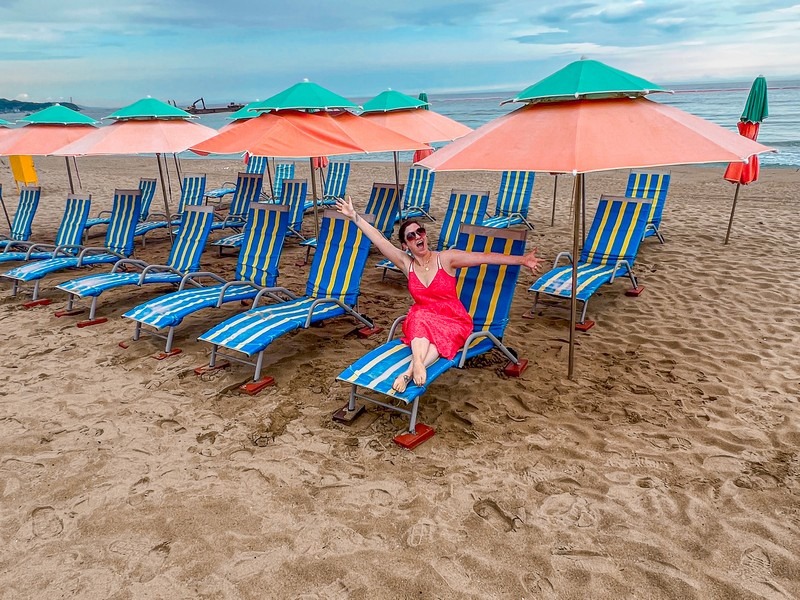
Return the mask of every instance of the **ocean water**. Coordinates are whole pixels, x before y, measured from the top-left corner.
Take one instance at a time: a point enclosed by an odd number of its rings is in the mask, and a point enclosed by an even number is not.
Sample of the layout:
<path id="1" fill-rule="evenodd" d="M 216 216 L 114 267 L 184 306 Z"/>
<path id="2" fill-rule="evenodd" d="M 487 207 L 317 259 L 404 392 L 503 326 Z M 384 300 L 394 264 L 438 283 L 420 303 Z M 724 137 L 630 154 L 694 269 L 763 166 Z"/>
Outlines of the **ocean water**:
<path id="1" fill-rule="evenodd" d="M 758 141 L 764 144 L 776 148 L 779 152 L 760 155 L 762 165 L 800 168 L 800 80 L 769 81 L 769 116 L 761 126 Z M 653 94 L 648 97 L 709 120 L 719 125 L 734 131 L 746 101 L 751 82 L 730 82 L 732 83 L 696 84 L 674 86 L 672 94 Z M 503 101 L 513 96 L 517 91 L 502 92 L 453 94 L 428 94 L 432 109 L 467 125 L 476 128 L 519 107 L 516 103 L 501 105 Z M 199 115 L 199 122 L 216 130 L 230 122 L 230 113 Z M 352 160 L 387 161 L 392 159 L 391 152 L 366 155 L 352 155 Z M 116 110 L 116 108 L 86 108 L 84 113 L 98 120 Z M 412 153 L 400 152 L 400 160 L 410 161 Z M 181 158 L 201 158 L 190 152 L 180 154 Z M 352 98 L 357 102 L 363 102 L 368 98 Z M 4 117 L 9 120 L 15 119 L 13 115 Z"/>

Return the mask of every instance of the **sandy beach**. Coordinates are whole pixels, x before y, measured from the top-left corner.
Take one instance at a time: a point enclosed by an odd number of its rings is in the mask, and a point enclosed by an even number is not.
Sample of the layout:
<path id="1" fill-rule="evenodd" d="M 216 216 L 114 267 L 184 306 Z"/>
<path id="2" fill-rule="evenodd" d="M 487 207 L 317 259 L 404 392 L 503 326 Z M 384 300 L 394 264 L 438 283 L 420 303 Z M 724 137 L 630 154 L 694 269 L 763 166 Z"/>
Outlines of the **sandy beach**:
<path id="1" fill-rule="evenodd" d="M 405 429 L 408 420 L 373 407 L 350 428 L 331 421 L 331 414 L 346 402 L 349 388 L 334 379 L 347 365 L 386 338 L 358 339 L 351 318 L 287 335 L 273 344 L 264 365 L 277 384 L 252 397 L 236 392 L 253 371 L 241 365 L 197 378 L 192 369 L 207 362 L 209 348 L 196 337 L 243 307 L 229 306 L 197 313 L 176 330 L 180 355 L 159 362 L 151 358 L 164 344 L 148 337 L 121 348 L 134 329 L 122 312 L 171 288 L 125 288 L 102 295 L 98 312 L 109 321 L 79 330 L 76 317 L 55 318 L 67 299 L 53 287 L 84 272 L 54 273 L 44 280 L 42 295 L 55 299 L 51 306 L 25 309 L 0 280 L 0 546 L 0 598 L 163 599 L 588 599 L 787 599 L 800 597 L 800 332 L 797 207 L 800 173 L 793 169 L 763 168 L 759 182 L 742 189 L 730 245 L 722 245 L 735 187 L 721 179 L 724 167 L 675 167 L 663 220 L 664 245 L 650 237 L 642 243 L 635 270 L 645 291 L 640 297 L 625 297 L 626 279 L 604 287 L 589 303 L 588 315 L 597 325 L 577 338 L 576 378 L 567 379 L 567 311 L 548 304 L 533 320 L 521 317 L 532 305 L 530 272 L 520 275 L 505 341 L 531 364 L 519 380 L 502 376 L 503 357 L 493 352 L 472 369 L 448 372 L 433 383 L 421 402 L 420 419 L 438 433 L 412 453 L 395 446 L 391 438 Z M 537 174 L 528 245 L 549 261 L 571 247 L 570 178 L 560 177 L 554 226 L 550 226 L 554 178 Z M 92 193 L 93 213 L 110 208 L 114 188 L 134 188 L 140 177 L 157 177 L 154 158 L 78 158 L 83 188 Z M 411 301 L 401 278 L 382 281 L 374 250 L 362 279 L 360 310 L 386 329 Z M 53 240 L 68 190 L 63 158 L 36 158 L 43 196 L 33 229 L 33 240 Z M 497 191 L 500 173 L 437 173 L 432 212 L 440 218 L 452 188 Z M 348 190 L 362 209 L 373 182 L 392 182 L 392 164 L 354 162 Z M 287 240 L 281 260 L 280 285 L 302 293 L 309 268 L 297 266 L 306 250 Z M 240 162 L 212 159 L 183 161 L 183 171 L 207 173 L 209 188 L 234 179 Z M 587 175 L 588 220 L 600 193 L 623 193 L 627 171 Z M 169 237 L 156 233 L 136 257 L 161 264 L 169 253 Z M 232 277 L 237 257 L 208 248 L 204 268 Z M 1 182 L 10 212 L 17 204 L 9 169 L 3 165 Z M 298 176 L 307 176 L 306 164 L 298 161 Z"/>

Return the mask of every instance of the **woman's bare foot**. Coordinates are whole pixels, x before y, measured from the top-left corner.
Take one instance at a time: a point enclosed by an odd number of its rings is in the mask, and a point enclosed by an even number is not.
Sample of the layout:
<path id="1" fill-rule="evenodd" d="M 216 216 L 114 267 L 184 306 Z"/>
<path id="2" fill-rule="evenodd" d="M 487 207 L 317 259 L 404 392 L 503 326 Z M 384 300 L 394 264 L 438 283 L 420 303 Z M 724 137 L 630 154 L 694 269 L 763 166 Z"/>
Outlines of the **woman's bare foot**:
<path id="1" fill-rule="evenodd" d="M 423 361 L 418 362 L 414 361 L 412 367 L 412 378 L 415 384 L 419 386 L 423 386 L 426 382 L 427 378 L 427 370 L 425 365 Z"/>
<path id="2" fill-rule="evenodd" d="M 404 373 L 396 378 L 392 385 L 392 389 L 399 393 L 403 393 L 406 389 L 408 384 L 411 380 L 411 376 L 407 373 Z"/>

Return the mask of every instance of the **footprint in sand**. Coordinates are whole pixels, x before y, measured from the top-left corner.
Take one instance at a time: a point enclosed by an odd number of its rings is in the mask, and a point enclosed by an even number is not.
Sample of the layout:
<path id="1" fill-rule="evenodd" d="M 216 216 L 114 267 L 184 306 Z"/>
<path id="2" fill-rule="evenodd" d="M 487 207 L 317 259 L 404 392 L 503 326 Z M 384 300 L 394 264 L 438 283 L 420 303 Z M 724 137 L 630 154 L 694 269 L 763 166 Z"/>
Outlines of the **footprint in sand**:
<path id="1" fill-rule="evenodd" d="M 433 568 L 437 573 L 453 591 L 460 592 L 465 592 L 474 591 L 471 578 L 467 570 L 452 557 L 440 557 L 433 562 Z"/>
<path id="2" fill-rule="evenodd" d="M 47 539 L 53 538 L 59 535 L 63 530 L 63 521 L 56 513 L 55 509 L 49 505 L 45 507 L 39 507 L 33 510 L 31 515 L 33 535 L 38 538 Z"/>
<path id="3" fill-rule="evenodd" d="M 152 580 L 162 568 L 170 552 L 170 542 L 166 541 L 150 549 L 144 557 L 139 561 L 132 574 L 133 579 L 142 583 L 145 583 Z"/>
<path id="4" fill-rule="evenodd" d="M 516 519 L 509 515 L 502 509 L 498 505 L 494 500 L 487 499 L 485 500 L 480 500 L 473 505 L 473 511 L 479 516 L 488 522 L 494 528 L 499 531 L 508 532 L 515 530 L 519 524 Z"/>
<path id="5" fill-rule="evenodd" d="M 345 583 L 338 579 L 315 593 L 304 593 L 295 597 L 295 600 L 346 600 L 351 597 L 351 590 Z"/>
<path id="6" fill-rule="evenodd" d="M 436 526 L 432 521 L 426 520 L 421 520 L 411 527 L 406 538 L 406 543 L 411 547 L 418 547 L 424 544 L 433 542 Z"/>
<path id="7" fill-rule="evenodd" d="M 766 551 L 758 545 L 751 547 L 744 551 L 740 560 L 741 569 L 744 576 L 752 580 L 760 582 L 765 582 L 772 578 L 771 560 Z"/>
<path id="8" fill-rule="evenodd" d="M 553 600 L 557 597 L 554 587 L 549 579 L 537 573 L 533 572 L 521 576 L 521 582 L 523 587 L 527 593 L 532 594 L 534 598 L 540 598 L 544 600 Z"/>

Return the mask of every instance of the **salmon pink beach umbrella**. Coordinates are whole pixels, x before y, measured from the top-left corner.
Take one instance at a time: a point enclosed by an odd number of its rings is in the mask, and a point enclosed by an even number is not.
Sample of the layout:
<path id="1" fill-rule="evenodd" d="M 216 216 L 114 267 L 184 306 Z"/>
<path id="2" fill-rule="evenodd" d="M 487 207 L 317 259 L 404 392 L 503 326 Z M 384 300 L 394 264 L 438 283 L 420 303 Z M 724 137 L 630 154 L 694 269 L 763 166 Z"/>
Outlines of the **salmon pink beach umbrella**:
<path id="1" fill-rule="evenodd" d="M 17 155 L 48 156 L 65 145 L 78 140 L 97 129 L 98 121 L 67 107 L 55 104 L 19 120 L 27 125 L 14 130 L 0 141 L 0 155 L 10 156 Z M 65 157 L 70 191 L 74 193 L 74 185 L 69 157 Z M 73 157 L 76 176 L 80 184 L 77 166 Z"/>
<path id="2" fill-rule="evenodd" d="M 472 129 L 450 118 L 430 110 L 427 100 L 416 99 L 394 90 L 386 90 L 364 104 L 362 116 L 385 127 L 404 134 L 415 139 L 428 143 L 452 141 L 469 133 Z M 415 151 L 413 162 L 419 161 L 432 153 L 432 148 Z"/>
<path id="3" fill-rule="evenodd" d="M 169 199 L 161 158 L 163 154 L 177 154 L 202 141 L 217 134 L 216 130 L 191 121 L 192 116 L 187 112 L 152 98 L 145 98 L 115 112 L 104 118 L 116 120 L 113 124 L 99 128 L 77 141 L 60 148 L 53 154 L 63 156 L 85 156 L 155 154 L 157 160 L 167 220 L 170 220 Z M 173 231 L 169 227 L 170 237 Z"/>
<path id="4" fill-rule="evenodd" d="M 759 76 L 754 81 L 749 92 L 745 107 L 737 126 L 740 135 L 753 140 L 757 139 L 761 123 L 768 115 L 767 82 L 763 76 Z M 736 185 L 731 213 L 724 243 L 728 244 L 738 197 L 741 186 L 757 181 L 759 174 L 759 161 L 757 156 L 753 155 L 746 163 L 730 163 L 723 177 Z"/>
<path id="5" fill-rule="evenodd" d="M 540 97 L 535 94 L 521 98 L 528 104 L 486 124 L 443 148 L 418 164 L 436 170 L 524 170 L 574 174 L 574 197 L 573 256 L 578 257 L 583 181 L 583 174 L 599 171 L 672 165 L 738 161 L 745 161 L 751 156 L 771 149 L 710 122 L 672 107 L 642 97 L 653 89 L 645 79 L 620 91 L 616 83 L 619 78 L 609 75 L 609 86 L 604 90 L 598 71 L 604 64 L 593 61 L 595 70 L 591 86 L 585 86 L 585 94 L 573 93 L 573 100 L 562 100 L 576 84 L 568 77 L 559 85 L 553 76 L 546 79 L 548 85 Z M 568 377 L 573 377 L 576 312 L 577 262 L 573 261 Z M 638 91 L 632 88 L 636 85 L 643 87 Z"/>

